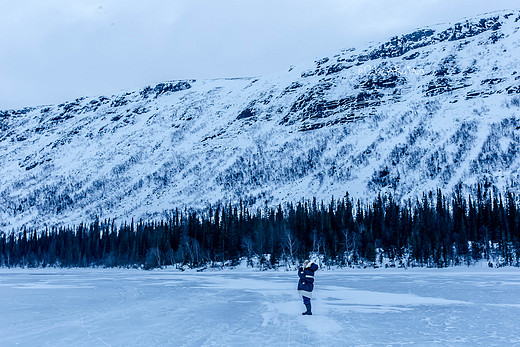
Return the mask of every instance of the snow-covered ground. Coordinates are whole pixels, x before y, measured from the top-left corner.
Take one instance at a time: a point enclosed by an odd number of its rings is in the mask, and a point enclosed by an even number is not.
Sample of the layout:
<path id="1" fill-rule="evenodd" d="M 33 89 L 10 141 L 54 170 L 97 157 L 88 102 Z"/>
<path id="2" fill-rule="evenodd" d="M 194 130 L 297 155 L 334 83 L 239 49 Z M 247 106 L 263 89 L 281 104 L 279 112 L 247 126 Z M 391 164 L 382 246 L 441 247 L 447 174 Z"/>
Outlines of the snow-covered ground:
<path id="1" fill-rule="evenodd" d="M 149 346 L 164 345 L 187 346 L 298 346 L 403 345 L 407 344 L 430 345 L 520 345 L 520 269 L 452 268 L 454 269 L 357 270 L 317 271 L 313 306 L 314 316 L 301 316 L 303 306 L 296 292 L 296 273 L 277 271 L 258 272 L 235 270 L 199 273 L 168 270 L 149 271 L 116 269 L 0 269 L 0 346 L 22 345 L 27 346 Z"/>

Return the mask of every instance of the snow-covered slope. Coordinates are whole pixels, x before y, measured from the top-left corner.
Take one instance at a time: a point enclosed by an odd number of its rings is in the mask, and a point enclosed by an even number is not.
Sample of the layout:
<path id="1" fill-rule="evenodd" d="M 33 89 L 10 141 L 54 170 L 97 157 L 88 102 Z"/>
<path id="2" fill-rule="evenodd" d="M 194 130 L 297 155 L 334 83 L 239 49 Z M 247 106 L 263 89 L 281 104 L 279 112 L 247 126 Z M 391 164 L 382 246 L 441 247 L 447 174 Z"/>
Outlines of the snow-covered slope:
<path id="1" fill-rule="evenodd" d="M 0 230 L 7 231 L 14 227 L 78 223 L 97 216 L 124 219 L 159 216 L 176 207 L 203 207 L 210 203 L 244 201 L 253 205 L 271 204 L 315 196 L 324 199 L 343 196 L 347 191 L 355 197 L 366 198 L 384 191 L 406 198 L 439 187 L 449 190 L 460 183 L 467 186 L 482 182 L 517 191 L 520 162 L 520 11 L 489 14 L 457 23 L 428 27 L 363 50 L 344 50 L 334 56 L 321 59 L 308 66 L 293 67 L 287 72 L 260 78 L 172 81 L 119 95 L 82 98 L 64 104 L 0 112 Z"/>

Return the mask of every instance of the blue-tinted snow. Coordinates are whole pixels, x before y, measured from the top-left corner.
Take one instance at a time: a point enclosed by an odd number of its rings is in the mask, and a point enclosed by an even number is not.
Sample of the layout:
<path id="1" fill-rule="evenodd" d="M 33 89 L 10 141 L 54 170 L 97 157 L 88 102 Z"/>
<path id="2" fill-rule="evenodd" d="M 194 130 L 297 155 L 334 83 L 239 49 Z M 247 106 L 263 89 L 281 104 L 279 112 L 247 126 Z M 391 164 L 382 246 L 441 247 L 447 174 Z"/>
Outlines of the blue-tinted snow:
<path id="1" fill-rule="evenodd" d="M 520 271 L 516 269 L 457 268 L 448 270 L 424 269 L 394 270 L 346 270 L 317 272 L 312 316 L 301 316 L 303 306 L 296 292 L 296 272 L 223 271 L 202 273 L 168 270 L 150 271 L 111 269 L 40 269 L 34 270 L 0 269 L 0 346 L 46 346 L 160 346 L 164 345 L 187 346 L 338 346 L 361 345 L 365 346 L 414 344 L 423 345 L 472 345 L 499 346 L 520 344 L 520 295 Z"/>

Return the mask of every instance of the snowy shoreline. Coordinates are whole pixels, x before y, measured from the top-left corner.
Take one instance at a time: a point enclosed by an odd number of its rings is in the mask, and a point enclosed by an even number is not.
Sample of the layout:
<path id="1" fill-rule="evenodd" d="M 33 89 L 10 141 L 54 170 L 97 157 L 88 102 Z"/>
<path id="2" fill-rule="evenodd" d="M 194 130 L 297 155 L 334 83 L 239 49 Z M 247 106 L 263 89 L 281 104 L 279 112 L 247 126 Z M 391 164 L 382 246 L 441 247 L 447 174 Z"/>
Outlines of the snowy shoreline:
<path id="1" fill-rule="evenodd" d="M 268 268 L 264 268 L 245 266 L 228 266 L 216 267 L 194 268 L 171 265 L 159 268 L 147 269 L 140 267 L 68 267 L 49 266 L 45 267 L 0 267 L 0 274 L 12 272 L 53 271 L 57 270 L 70 271 L 87 271 L 91 270 L 112 271 L 131 271 L 154 272 L 201 274 L 208 273 L 254 273 L 273 272 L 275 273 L 296 272 L 299 266 L 295 265 L 291 268 L 286 267 Z M 478 273 L 480 272 L 488 274 L 493 273 L 520 273 L 520 267 L 511 266 L 489 267 L 484 261 L 479 263 L 470 265 L 459 265 L 440 268 L 436 267 L 418 266 L 404 268 L 392 267 L 358 267 L 320 266 L 318 273 L 326 272 L 335 273 L 335 272 L 358 273 L 396 274 L 403 273 L 420 273 L 424 272 L 441 273 Z"/>

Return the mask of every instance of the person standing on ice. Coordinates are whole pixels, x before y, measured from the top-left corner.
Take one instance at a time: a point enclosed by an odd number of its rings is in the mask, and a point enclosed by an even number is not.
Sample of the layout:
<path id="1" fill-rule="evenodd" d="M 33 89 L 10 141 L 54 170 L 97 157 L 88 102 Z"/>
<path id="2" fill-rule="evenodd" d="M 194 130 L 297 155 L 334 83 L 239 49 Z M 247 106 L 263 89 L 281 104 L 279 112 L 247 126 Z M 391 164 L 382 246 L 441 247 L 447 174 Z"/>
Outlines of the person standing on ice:
<path id="1" fill-rule="evenodd" d="M 299 276 L 298 289 L 298 293 L 302 296 L 306 311 L 301 314 L 303 315 L 312 315 L 311 308 L 311 303 L 312 293 L 314 286 L 314 272 L 318 269 L 318 265 L 311 261 L 306 260 L 303 266 L 299 268 L 298 274 Z"/>

